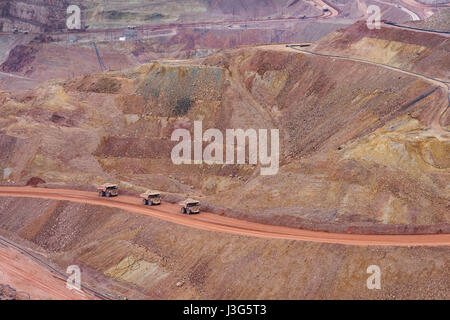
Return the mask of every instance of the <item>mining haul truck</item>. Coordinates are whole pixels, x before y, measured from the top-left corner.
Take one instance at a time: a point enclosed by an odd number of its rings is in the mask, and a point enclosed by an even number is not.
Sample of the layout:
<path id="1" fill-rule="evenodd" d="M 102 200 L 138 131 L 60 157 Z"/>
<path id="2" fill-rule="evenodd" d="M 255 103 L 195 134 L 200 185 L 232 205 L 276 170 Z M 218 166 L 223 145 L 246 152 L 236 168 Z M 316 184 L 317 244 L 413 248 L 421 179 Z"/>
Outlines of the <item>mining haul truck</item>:
<path id="1" fill-rule="evenodd" d="M 99 196 L 104 197 L 118 196 L 119 190 L 118 185 L 116 184 L 106 183 L 102 185 L 97 187 L 97 190 L 99 194 Z"/>
<path id="2" fill-rule="evenodd" d="M 184 214 L 196 214 L 200 213 L 200 202 L 196 200 L 191 199 L 187 199 L 182 203 L 181 212 Z"/>
<path id="3" fill-rule="evenodd" d="M 140 198 L 142 198 L 142 203 L 145 205 L 159 205 L 161 204 L 161 200 L 160 193 L 156 191 L 147 190 L 145 193 L 140 194 Z"/>

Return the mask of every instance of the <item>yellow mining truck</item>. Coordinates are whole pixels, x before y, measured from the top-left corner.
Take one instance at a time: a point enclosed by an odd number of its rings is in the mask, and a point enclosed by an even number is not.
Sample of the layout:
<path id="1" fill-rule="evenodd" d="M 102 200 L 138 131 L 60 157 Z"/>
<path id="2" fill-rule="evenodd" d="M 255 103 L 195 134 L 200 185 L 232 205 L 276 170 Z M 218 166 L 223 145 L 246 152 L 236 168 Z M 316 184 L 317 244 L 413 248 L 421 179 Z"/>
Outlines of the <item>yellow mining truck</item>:
<path id="1" fill-rule="evenodd" d="M 186 214 L 196 214 L 200 213 L 200 202 L 196 200 L 192 199 L 187 199 L 182 203 L 181 212 L 181 213 Z"/>
<path id="2" fill-rule="evenodd" d="M 99 196 L 104 197 L 118 196 L 119 191 L 118 184 L 106 183 L 97 187 L 97 191 L 99 194 Z"/>
<path id="3" fill-rule="evenodd" d="M 142 203 L 145 205 L 159 205 L 161 204 L 161 200 L 160 193 L 156 191 L 147 190 L 145 193 L 140 194 L 140 198 L 142 198 Z"/>

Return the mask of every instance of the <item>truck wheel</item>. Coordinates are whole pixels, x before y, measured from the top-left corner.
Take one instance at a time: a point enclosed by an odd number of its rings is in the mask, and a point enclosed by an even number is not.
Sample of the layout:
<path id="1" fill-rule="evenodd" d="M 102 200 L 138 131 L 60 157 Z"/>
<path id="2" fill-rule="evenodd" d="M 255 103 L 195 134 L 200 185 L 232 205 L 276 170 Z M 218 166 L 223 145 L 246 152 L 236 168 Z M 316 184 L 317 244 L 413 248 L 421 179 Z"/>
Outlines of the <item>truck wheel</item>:
<path id="1" fill-rule="evenodd" d="M 106 197 L 111 197 L 111 193 L 107 192 L 106 195 Z"/>
<path id="2" fill-rule="evenodd" d="M 185 208 L 181 208 L 181 213 L 185 214 L 186 212 L 185 213 Z"/>
<path id="3" fill-rule="evenodd" d="M 105 194 L 101 191 L 98 192 L 98 193 L 100 197 L 103 197 L 104 195 Z"/>
<path id="4" fill-rule="evenodd" d="M 191 213 L 190 209 L 186 209 L 188 215 L 192 214 Z"/>
<path id="5" fill-rule="evenodd" d="M 145 199 L 142 199 L 142 201 L 143 205 L 147 205 L 148 203 L 149 202 Z"/>

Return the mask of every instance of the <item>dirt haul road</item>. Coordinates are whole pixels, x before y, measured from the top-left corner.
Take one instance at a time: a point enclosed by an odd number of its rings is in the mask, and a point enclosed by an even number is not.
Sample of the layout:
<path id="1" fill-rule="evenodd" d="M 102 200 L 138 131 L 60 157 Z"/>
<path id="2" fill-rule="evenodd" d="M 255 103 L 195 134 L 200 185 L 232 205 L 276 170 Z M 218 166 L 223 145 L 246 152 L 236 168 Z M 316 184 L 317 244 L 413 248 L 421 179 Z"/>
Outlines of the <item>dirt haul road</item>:
<path id="1" fill-rule="evenodd" d="M 306 50 L 298 48 L 299 44 L 294 44 L 292 45 L 267 45 L 263 47 L 267 49 L 288 51 L 293 50 L 305 54 L 318 56 L 335 59 L 344 60 L 367 64 L 376 66 L 399 72 L 422 79 L 440 87 L 445 93 L 445 103 L 442 109 L 434 115 L 430 123 L 430 128 L 437 134 L 443 134 L 447 137 L 448 130 L 441 123 L 443 117 L 450 107 L 450 82 L 428 76 L 389 65 L 361 59 L 343 56 L 326 54 Z"/>
<path id="2" fill-rule="evenodd" d="M 142 32 L 148 31 L 169 30 L 175 31 L 178 30 L 198 28 L 210 29 L 214 28 L 227 29 L 246 29 L 258 27 L 268 27 L 282 23 L 290 23 L 299 21 L 306 22 L 324 19 L 327 19 L 338 16 L 339 12 L 331 6 L 327 6 L 330 11 L 323 11 L 320 15 L 305 17 L 305 18 L 297 16 L 275 18 L 246 19 L 242 20 L 207 21 L 201 22 L 172 23 L 158 24 L 143 24 L 135 27 L 136 30 Z M 117 32 L 121 33 L 129 28 L 127 27 L 116 27 L 118 28 L 97 29 L 77 30 L 69 32 L 63 31 L 52 31 L 47 34 L 51 36 L 58 36 L 71 34 L 74 35 L 87 35 L 91 34 L 104 33 L 108 35 Z M 3 32 L 2 34 L 8 35 L 11 33 Z M 317 4 L 316 7 L 323 8 Z M 318 1 L 325 5 L 322 1 Z"/>
<path id="3" fill-rule="evenodd" d="M 137 197 L 126 196 L 122 195 L 115 198 L 101 198 L 96 193 L 76 190 L 23 187 L 0 187 L 0 196 L 7 197 L 22 197 L 39 198 L 70 201 L 110 207 L 121 209 L 131 212 L 148 216 L 185 226 L 209 231 L 224 232 L 230 234 L 253 237 L 308 241 L 322 243 L 329 243 L 362 246 L 450 246 L 450 234 L 420 235 L 365 235 L 332 233 L 304 230 L 278 226 L 267 225 L 229 218 L 206 212 L 201 212 L 200 214 L 187 216 L 180 213 L 180 206 L 173 204 L 164 203 L 160 206 L 149 207 L 141 205 L 141 200 Z"/>

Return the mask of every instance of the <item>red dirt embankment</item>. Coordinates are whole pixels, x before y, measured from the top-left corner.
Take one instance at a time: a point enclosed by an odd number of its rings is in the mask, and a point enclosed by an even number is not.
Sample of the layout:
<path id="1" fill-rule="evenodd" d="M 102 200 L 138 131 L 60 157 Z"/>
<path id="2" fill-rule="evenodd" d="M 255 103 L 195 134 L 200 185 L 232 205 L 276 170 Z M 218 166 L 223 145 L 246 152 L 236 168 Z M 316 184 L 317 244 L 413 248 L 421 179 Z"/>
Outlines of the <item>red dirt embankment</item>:
<path id="1" fill-rule="evenodd" d="M 15 72 L 24 72 L 25 74 L 31 70 L 28 69 L 36 57 L 37 49 L 31 46 L 27 45 L 19 45 L 12 49 L 8 58 L 1 66 L 1 70 L 8 73 Z"/>
<path id="2" fill-rule="evenodd" d="M 233 219 L 205 212 L 189 217 L 179 214 L 180 206 L 166 203 L 160 206 L 151 208 L 142 206 L 139 197 L 121 196 L 114 199 L 100 199 L 96 193 L 75 190 L 17 187 L 0 187 L 0 196 L 25 197 L 66 200 L 83 203 L 96 204 L 122 209 L 141 214 L 147 215 L 175 223 L 204 230 L 216 231 L 247 236 L 252 236 L 264 238 L 298 240 L 329 243 L 355 245 L 359 246 L 363 245 L 414 246 L 450 246 L 450 234 L 424 235 L 366 235 L 342 234 L 310 231 L 255 223 L 247 221 Z"/>
<path id="3" fill-rule="evenodd" d="M 9 238 L 45 254 L 63 270 L 70 265 L 80 265 L 83 279 L 103 292 L 117 293 L 128 298 L 165 299 L 449 299 L 449 285 L 448 248 L 426 247 L 363 247 L 299 241 L 257 238 L 196 229 L 179 225 L 144 215 L 104 206 L 54 200 L 0 197 L 0 231 L 7 233 Z M 382 269 L 382 290 L 367 290 L 367 267 L 374 264 Z M 195 216 L 183 216 L 189 221 L 202 218 L 202 214 Z M 171 213 L 160 212 L 162 215 L 172 217 Z M 150 210 L 144 206 L 136 204 L 142 210 Z"/>
<path id="4" fill-rule="evenodd" d="M 447 81 L 450 81 L 450 59 L 448 59 L 448 53 L 450 49 L 449 35 L 442 35 L 403 29 L 385 25 L 380 29 L 369 30 L 366 21 L 360 21 L 344 29 L 338 30 L 330 34 L 319 41 L 313 46 L 315 52 L 343 55 L 391 65 L 415 72 Z"/>
<path id="5" fill-rule="evenodd" d="M 33 177 L 29 179 L 26 184 L 27 186 L 31 186 L 35 187 L 39 184 L 42 184 L 46 182 L 42 179 L 38 177 Z"/>
<path id="6" fill-rule="evenodd" d="M 91 75 L 64 82 L 54 82 L 23 93 L 5 94 L 0 112 L 4 120 L 0 138 L 4 183 L 24 183 L 35 175 L 50 184 L 87 185 L 113 180 L 121 182 L 121 188 L 141 192 L 148 188 L 186 196 L 205 196 L 201 199 L 216 206 L 229 209 L 233 216 L 240 212 L 253 221 L 291 226 L 343 232 L 382 233 L 384 229 L 394 233 L 445 232 L 450 220 L 446 188 L 448 164 L 446 137 L 439 132 L 427 128 L 435 115 L 441 111 L 445 97 L 437 84 L 423 77 L 370 63 L 303 54 L 282 46 L 263 46 L 227 50 L 204 59 L 178 61 L 168 60 L 123 71 Z M 182 127 L 192 130 L 194 121 L 203 120 L 203 128 L 218 128 L 223 132 L 229 128 L 278 128 L 280 132 L 280 170 L 275 176 L 260 176 L 258 166 L 240 165 L 173 165 L 169 154 L 173 143 L 170 138 L 174 129 Z"/>
<path id="7" fill-rule="evenodd" d="M 11 248 L 0 246 L 0 299 L 39 300 L 43 299 L 50 300 L 77 300 L 96 299 L 94 295 L 74 290 L 69 290 L 66 286 L 66 281 L 53 275 L 50 271 L 29 257 Z"/>
<path id="8" fill-rule="evenodd" d="M 54 40 L 52 38 L 44 35 L 45 34 L 41 34 L 37 36 L 31 41 L 25 44 L 20 44 L 14 47 L 10 50 L 7 58 L 0 66 L 0 70 L 6 73 L 20 73 L 25 75 L 29 75 L 33 72 L 35 68 L 34 63 L 39 52 L 42 48 L 42 44 L 47 44 L 52 42 Z M 24 40 L 17 40 L 20 41 L 26 41 Z"/>

